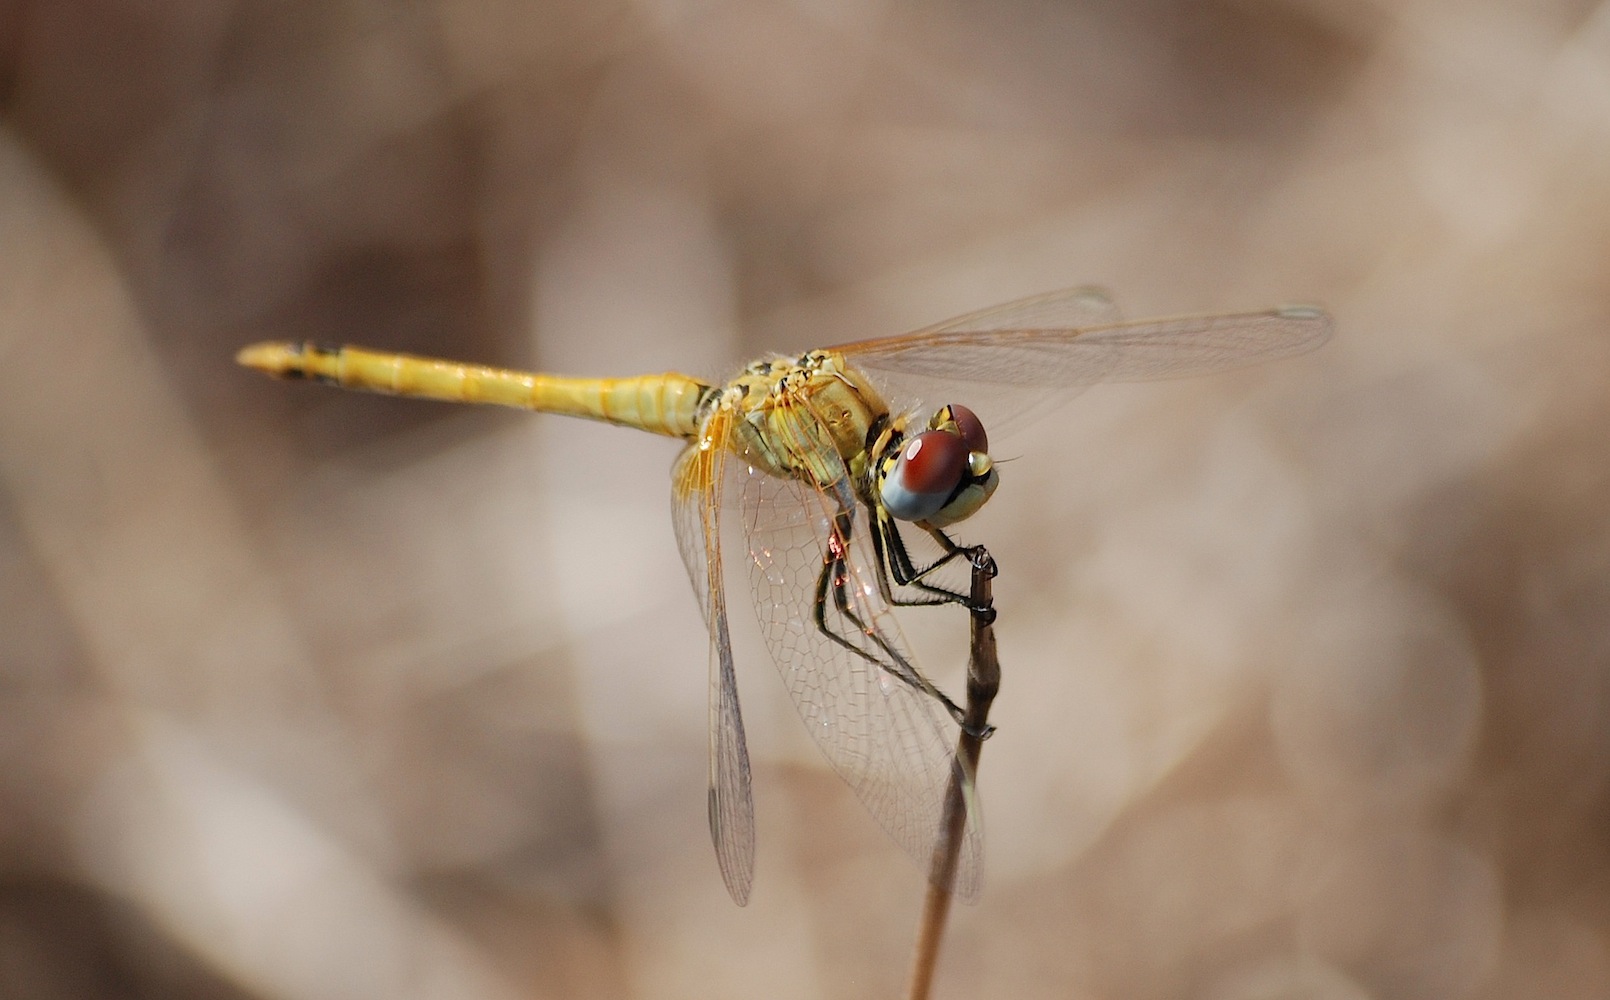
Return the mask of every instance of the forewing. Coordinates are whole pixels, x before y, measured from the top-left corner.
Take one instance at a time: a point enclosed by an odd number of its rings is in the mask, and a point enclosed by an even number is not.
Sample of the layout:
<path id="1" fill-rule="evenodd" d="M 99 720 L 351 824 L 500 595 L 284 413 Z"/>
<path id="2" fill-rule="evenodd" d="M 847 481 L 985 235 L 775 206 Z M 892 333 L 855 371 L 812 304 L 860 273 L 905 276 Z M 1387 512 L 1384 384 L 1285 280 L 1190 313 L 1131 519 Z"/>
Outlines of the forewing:
<path id="1" fill-rule="evenodd" d="M 1053 293 L 998 306 L 903 336 L 864 341 L 838 347 L 849 363 L 867 373 L 883 390 L 891 407 L 926 414 L 942 403 L 961 402 L 976 410 L 993 432 L 1014 426 L 1073 398 L 1084 388 L 1102 381 L 1133 381 L 1212 373 L 1297 354 L 1318 346 L 1330 335 L 1331 323 L 1324 311 L 1304 306 L 1258 312 L 1119 322 L 1113 303 L 1097 290 L 1085 288 Z"/>
<path id="2" fill-rule="evenodd" d="M 1106 289 L 1095 286 L 1080 286 L 1035 295 L 982 309 L 915 331 L 916 336 L 964 331 L 975 332 L 1015 329 L 1082 328 L 1115 324 L 1122 320 L 1121 312 Z"/>
<path id="3" fill-rule="evenodd" d="M 738 699 L 724 592 L 720 542 L 720 511 L 731 417 L 717 410 L 707 422 L 699 438 L 684 450 L 673 469 L 673 519 L 678 545 L 710 635 L 709 823 L 722 877 L 733 899 L 740 905 L 746 904 L 754 872 L 755 828 L 750 766 Z"/>
<path id="4" fill-rule="evenodd" d="M 1009 303 L 907 335 L 859 342 L 836 348 L 860 368 L 929 377 L 1043 388 L 1071 388 L 1106 380 L 1133 381 L 1217 372 L 1300 353 L 1322 344 L 1332 327 L 1326 313 L 1313 307 L 1294 307 L 1258 312 L 1116 322 L 1110 300 L 1090 289 L 1076 289 Z"/>
<path id="5" fill-rule="evenodd" d="M 958 728 L 936 699 L 901 678 L 916 670 L 903 635 L 877 585 L 875 556 L 865 509 L 854 499 L 841 465 L 839 481 L 825 484 L 773 477 L 753 468 L 745 478 L 740 503 L 750 560 L 750 578 L 764 641 L 804 722 L 828 761 L 892 838 L 928 871 L 941 829 L 941 814 L 947 786 L 961 772 L 954 755 Z M 981 876 L 981 829 L 974 795 L 969 795 L 969 813 L 953 889 L 962 899 L 976 898 Z M 831 595 L 818 601 L 822 573 L 836 548 L 846 555 L 840 588 L 846 606 L 839 608 Z M 842 529 L 846 511 L 850 527 L 847 538 Z"/>

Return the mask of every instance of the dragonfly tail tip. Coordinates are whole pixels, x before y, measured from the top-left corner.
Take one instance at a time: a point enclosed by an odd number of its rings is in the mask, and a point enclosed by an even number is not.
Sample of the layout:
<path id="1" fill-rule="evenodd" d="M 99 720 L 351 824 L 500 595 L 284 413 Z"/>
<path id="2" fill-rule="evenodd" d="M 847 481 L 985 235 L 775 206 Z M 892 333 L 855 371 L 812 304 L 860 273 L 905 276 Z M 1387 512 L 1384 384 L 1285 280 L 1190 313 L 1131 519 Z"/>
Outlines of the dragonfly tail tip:
<path id="1" fill-rule="evenodd" d="M 288 370 L 287 359 L 288 352 L 285 344 L 271 342 L 262 342 L 242 348 L 235 356 L 236 363 L 272 376 L 283 377 Z"/>

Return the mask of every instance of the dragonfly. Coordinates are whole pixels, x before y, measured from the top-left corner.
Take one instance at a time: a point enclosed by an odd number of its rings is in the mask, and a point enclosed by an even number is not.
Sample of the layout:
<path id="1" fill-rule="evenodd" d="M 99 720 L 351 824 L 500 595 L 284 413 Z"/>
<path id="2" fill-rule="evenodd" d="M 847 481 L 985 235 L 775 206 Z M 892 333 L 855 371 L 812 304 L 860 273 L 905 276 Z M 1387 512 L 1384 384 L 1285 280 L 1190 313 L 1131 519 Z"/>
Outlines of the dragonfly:
<path id="1" fill-rule="evenodd" d="M 954 751 L 964 713 L 920 668 L 894 614 L 895 607 L 966 604 L 969 596 L 945 584 L 943 569 L 966 552 L 949 531 L 984 506 L 1001 482 L 984 423 L 1037 413 L 1098 382 L 1145 380 L 1217 372 L 1306 352 L 1330 336 L 1331 319 L 1317 306 L 1290 306 L 1255 312 L 1123 321 L 1105 292 L 1076 288 L 1011 302 L 910 333 L 754 361 L 723 384 L 674 373 L 621 378 L 574 378 L 316 343 L 261 343 L 240 350 L 238 362 L 268 374 L 393 395 L 502 406 L 593 419 L 684 440 L 671 474 L 675 537 L 710 637 L 708 818 L 719 867 L 733 901 L 747 903 L 756 866 L 752 772 L 738 696 L 729 602 L 753 607 L 763 642 L 807 729 L 827 760 L 891 838 L 921 865 L 934 856 L 947 786 L 963 783 L 967 815 L 948 889 L 966 901 L 977 898 L 982 873 L 982 825 L 977 796 Z M 748 587 L 728 587 L 725 541 L 740 550 Z M 922 557 L 907 540 L 927 537 Z"/>

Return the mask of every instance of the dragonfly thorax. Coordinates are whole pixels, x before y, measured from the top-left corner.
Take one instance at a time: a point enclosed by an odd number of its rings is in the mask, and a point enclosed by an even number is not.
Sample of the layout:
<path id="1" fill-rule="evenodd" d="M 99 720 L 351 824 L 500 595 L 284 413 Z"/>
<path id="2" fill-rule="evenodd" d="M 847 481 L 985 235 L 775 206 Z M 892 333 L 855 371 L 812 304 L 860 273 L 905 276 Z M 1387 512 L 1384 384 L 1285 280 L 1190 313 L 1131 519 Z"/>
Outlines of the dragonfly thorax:
<path id="1" fill-rule="evenodd" d="M 871 428 L 887 418 L 889 408 L 864 376 L 846 364 L 842 356 L 833 351 L 813 351 L 794 359 L 780 357 L 754 362 L 721 391 L 716 407 L 734 415 L 733 449 L 751 464 L 772 475 L 829 483 L 842 479 L 846 470 L 859 482 L 867 469 L 866 449 Z"/>

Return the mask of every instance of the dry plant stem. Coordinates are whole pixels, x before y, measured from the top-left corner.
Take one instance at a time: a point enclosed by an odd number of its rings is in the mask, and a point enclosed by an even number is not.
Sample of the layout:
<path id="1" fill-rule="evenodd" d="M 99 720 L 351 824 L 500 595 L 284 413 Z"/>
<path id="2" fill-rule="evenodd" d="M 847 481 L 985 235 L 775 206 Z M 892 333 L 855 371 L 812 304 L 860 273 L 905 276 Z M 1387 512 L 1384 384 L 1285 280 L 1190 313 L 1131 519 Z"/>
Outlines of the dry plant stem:
<path id="1" fill-rule="evenodd" d="M 951 891 L 965 828 L 967 784 L 975 782 L 983 740 L 990 734 L 987 716 L 1001 680 L 993 627 L 992 581 L 997 572 L 994 561 L 982 546 L 971 550 L 972 577 L 970 594 L 972 611 L 970 655 L 963 726 L 956 753 L 961 767 L 952 775 L 941 817 L 942 834 L 935 847 L 907 996 L 909 1000 L 926 1000 L 929 994 L 952 899 Z"/>

